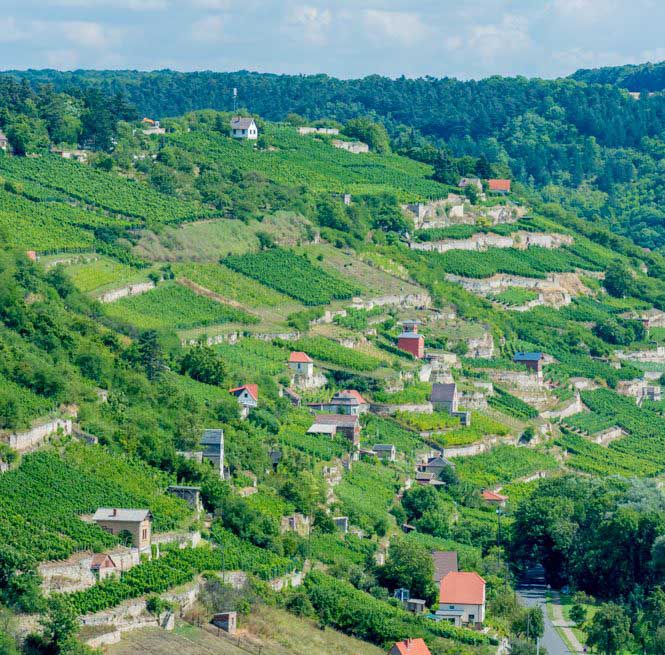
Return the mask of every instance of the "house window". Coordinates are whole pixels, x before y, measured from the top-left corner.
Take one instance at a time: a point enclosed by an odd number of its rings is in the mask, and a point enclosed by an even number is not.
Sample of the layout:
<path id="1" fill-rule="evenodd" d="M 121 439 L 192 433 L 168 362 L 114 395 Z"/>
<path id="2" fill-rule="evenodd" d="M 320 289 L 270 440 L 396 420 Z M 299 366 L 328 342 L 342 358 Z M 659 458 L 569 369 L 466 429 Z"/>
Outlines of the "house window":
<path id="1" fill-rule="evenodd" d="M 455 606 L 454 605 L 450 605 L 449 608 L 450 610 L 454 610 L 455 608 Z"/>
<path id="2" fill-rule="evenodd" d="M 469 621 L 471 621 L 475 620 L 475 616 L 474 614 L 470 614 L 468 615 Z"/>
<path id="3" fill-rule="evenodd" d="M 143 528 L 142 531 L 142 539 L 145 540 L 146 540 L 148 535 L 148 531 L 147 528 Z"/>

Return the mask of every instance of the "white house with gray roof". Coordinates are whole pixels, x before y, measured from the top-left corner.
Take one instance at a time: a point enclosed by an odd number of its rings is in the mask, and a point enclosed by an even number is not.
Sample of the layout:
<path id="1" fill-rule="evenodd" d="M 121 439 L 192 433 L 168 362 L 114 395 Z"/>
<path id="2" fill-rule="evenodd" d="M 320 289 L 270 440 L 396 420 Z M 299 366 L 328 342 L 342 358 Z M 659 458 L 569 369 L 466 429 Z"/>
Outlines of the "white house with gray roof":
<path id="1" fill-rule="evenodd" d="M 230 128 L 230 136 L 239 139 L 256 140 L 258 137 L 258 128 L 255 121 L 250 117 L 244 117 L 236 116 L 231 119 Z"/>

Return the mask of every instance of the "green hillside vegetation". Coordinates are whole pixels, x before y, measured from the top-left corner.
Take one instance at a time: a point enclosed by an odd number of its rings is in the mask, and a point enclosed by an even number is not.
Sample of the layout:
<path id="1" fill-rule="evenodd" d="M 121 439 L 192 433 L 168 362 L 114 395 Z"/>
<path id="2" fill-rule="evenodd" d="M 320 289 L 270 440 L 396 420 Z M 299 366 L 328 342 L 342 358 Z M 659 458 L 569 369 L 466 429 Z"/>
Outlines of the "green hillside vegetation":
<path id="1" fill-rule="evenodd" d="M 345 103 L 369 82 L 319 80 L 323 98 L 336 83 L 340 97 L 325 110 L 326 118 L 342 117 L 342 138 L 364 139 L 373 150 L 366 156 L 334 149 L 327 138 L 297 135 L 298 116 L 276 124 L 257 116 L 261 137 L 255 145 L 228 137 L 228 114 L 207 109 L 164 120 L 165 137 L 146 137 L 125 99 L 89 89 L 69 93 L 0 81 L 0 128 L 8 134 L 16 154 L 0 157 L 0 438 L 0 600 L 10 620 L 0 625 L 0 640 L 14 641 L 13 616 L 35 627 L 45 618 L 77 617 L 194 582 L 220 594 L 219 571 L 241 570 L 249 577 L 246 587 L 211 604 L 199 603 L 188 619 L 207 622 L 229 600 L 242 615 L 265 603 L 388 649 L 396 639 L 422 636 L 434 654 L 486 655 L 506 636 L 518 652 L 528 618 L 513 594 L 520 572 L 540 560 L 550 584 L 588 591 L 633 616 L 635 651 L 660 652 L 639 635 L 657 634 L 650 610 L 665 584 L 661 559 L 665 511 L 656 484 L 665 471 L 663 403 L 641 403 L 612 391 L 620 382 L 644 375 L 618 351 L 653 349 L 660 333 L 648 333 L 636 313 L 665 306 L 662 256 L 620 236 L 638 218 L 611 213 L 627 199 L 609 199 L 596 221 L 587 221 L 588 207 L 574 208 L 584 187 L 590 203 L 601 193 L 624 194 L 623 149 L 631 153 L 636 171 L 657 160 L 658 104 L 648 99 L 631 135 L 605 131 L 593 104 L 617 112 L 616 124 L 626 127 L 635 116 L 622 95 L 572 82 L 495 81 L 517 103 L 509 105 L 484 83 L 428 82 L 433 98 L 450 98 L 450 117 L 429 101 L 431 122 L 423 121 L 422 80 L 386 82 L 370 119 Z M 524 205 L 530 217 L 495 230 L 534 229 L 572 234 L 573 246 L 436 254 L 408 248 L 414 225 L 400 207 L 402 201 L 445 197 L 461 174 L 512 178 L 510 201 Z M 37 565 L 83 552 L 106 552 L 121 541 L 88 521 L 101 506 L 148 508 L 157 532 L 200 530 L 203 543 L 195 548 L 167 547 L 117 578 L 47 600 Z M 463 568 L 478 572 L 487 582 L 487 631 L 470 630 L 406 613 L 393 594 L 402 587 L 436 607 L 430 550 L 456 550 Z M 505 273 L 541 279 L 562 271 L 585 283 L 585 293 L 559 309 L 547 306 L 513 313 L 445 278 L 449 273 L 476 278 Z M 360 454 L 346 437 L 308 434 L 317 406 L 344 389 L 355 389 L 373 404 L 424 405 L 419 411 L 379 416 L 377 406 L 361 416 Z M 76 436 L 56 435 L 29 454 L 12 450 L 13 433 L 65 412 L 72 416 Z M 528 372 L 511 360 L 519 350 L 541 351 L 549 357 L 536 399 L 501 372 Z M 472 410 L 470 426 L 428 404 L 434 382 L 453 379 Z M 487 450 L 478 455 L 453 457 L 435 486 L 412 482 L 424 458 L 480 441 Z M 205 428 L 223 428 L 227 477 L 194 456 Z M 417 319 L 433 361 L 421 361 L 395 347 L 404 320 Z M 574 398 L 578 376 L 593 381 L 595 390 L 581 392 L 587 411 L 557 422 L 540 413 Z M 206 517 L 196 518 L 190 507 L 165 492 L 175 483 L 200 486 Z M 327 382 L 305 384 L 288 366 L 289 354 L 305 351 Z M 150 291 L 103 305 L 96 300 L 104 291 L 147 279 L 157 283 Z M 259 403 L 244 419 L 229 388 L 256 383 Z M 55 143 L 86 144 L 89 163 L 62 160 L 47 151 Z M 417 233 L 417 239 L 462 238 L 491 225 L 456 226 Z M 403 84 L 414 87 L 413 130 L 399 126 Z M 275 592 L 267 582 L 295 571 L 304 573 L 304 586 Z M 65 655 L 65 648 L 32 635 L 33 655 Z M 499 489 L 509 497 L 504 514 L 483 500 L 482 489 Z M 616 424 L 627 433 L 604 446 L 592 442 L 591 436 Z M 256 82 L 257 106 L 268 86 L 279 90 L 286 81 L 238 75 Z M 382 461 L 368 450 L 377 443 L 395 445 L 396 461 Z M 464 94 L 473 125 L 460 117 L 451 88 Z M 529 292 L 513 289 L 497 296 L 507 304 L 529 300 Z M 295 513 L 310 520 L 301 533 L 284 529 Z M 302 96 L 303 110 L 323 118 L 324 110 Z M 343 535 L 331 518 L 348 516 L 350 532 Z M 396 113 L 388 119 L 381 108 L 392 94 Z M 478 97 L 496 109 L 482 121 Z M 654 170 L 635 186 L 656 188 Z M 286 102 L 265 115 L 280 120 Z M 547 478 L 523 482 L 542 471 Z"/>
<path id="2" fill-rule="evenodd" d="M 259 172 L 274 181 L 290 186 L 305 184 L 315 192 L 329 192 L 361 194 L 389 191 L 395 193 L 404 201 L 439 197 L 447 193 L 446 187 L 429 179 L 433 170 L 425 164 L 395 155 L 380 156 L 372 153 L 357 155 L 332 147 L 330 138 L 299 136 L 294 127 L 287 126 L 265 125 L 265 138 L 272 148 L 268 150 L 253 150 L 248 144 L 232 140 L 213 132 L 182 135 L 177 133 L 169 139 L 173 144 L 193 152 L 201 158 L 208 158 L 220 161 L 231 161 L 242 170 Z"/>

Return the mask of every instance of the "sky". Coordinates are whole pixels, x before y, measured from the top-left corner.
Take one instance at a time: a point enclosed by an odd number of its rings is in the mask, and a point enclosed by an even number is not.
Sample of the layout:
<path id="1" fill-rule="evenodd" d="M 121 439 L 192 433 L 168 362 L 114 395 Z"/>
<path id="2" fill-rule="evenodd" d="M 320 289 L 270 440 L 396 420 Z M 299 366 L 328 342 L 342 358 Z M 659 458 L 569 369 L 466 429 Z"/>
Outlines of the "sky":
<path id="1" fill-rule="evenodd" d="M 0 0 L 0 66 L 4 69 L 49 68 L 68 70 L 81 68 L 154 70 L 158 69 L 234 71 L 245 70 L 280 73 L 326 74 L 346 78 L 377 74 L 389 76 L 483 78 L 494 74 L 549 78 L 568 75 L 577 69 L 665 60 L 665 0 L 377 0 Z"/>

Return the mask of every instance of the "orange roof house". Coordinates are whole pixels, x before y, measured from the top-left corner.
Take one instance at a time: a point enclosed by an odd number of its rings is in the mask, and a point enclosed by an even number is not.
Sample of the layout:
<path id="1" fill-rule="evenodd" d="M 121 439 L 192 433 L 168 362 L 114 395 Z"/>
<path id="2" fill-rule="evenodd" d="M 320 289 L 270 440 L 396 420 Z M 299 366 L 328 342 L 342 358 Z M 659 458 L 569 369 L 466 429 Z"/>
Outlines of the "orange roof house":
<path id="1" fill-rule="evenodd" d="M 508 497 L 490 490 L 484 490 L 481 495 L 486 502 L 495 504 L 504 505 L 508 499 Z"/>
<path id="2" fill-rule="evenodd" d="M 290 354 L 289 363 L 312 363 L 313 360 L 305 353 L 297 351 Z"/>
<path id="3" fill-rule="evenodd" d="M 237 396 L 241 395 L 243 391 L 247 391 L 250 396 L 256 401 L 258 401 L 258 384 L 247 384 L 229 390 L 229 394 L 230 393 Z"/>
<path id="4" fill-rule="evenodd" d="M 228 391 L 236 397 L 241 408 L 241 417 L 246 418 L 249 414 L 250 410 L 258 406 L 258 384 L 248 384 L 231 389 Z"/>
<path id="5" fill-rule="evenodd" d="M 453 571 L 444 576 L 440 583 L 439 608 L 436 614 L 442 618 L 450 621 L 459 626 L 466 624 L 481 625 L 485 617 L 486 582 L 477 572 L 457 572 Z"/>
<path id="6" fill-rule="evenodd" d="M 506 194 L 511 192 L 511 180 L 505 179 L 488 179 L 489 192 L 502 193 Z"/>
<path id="7" fill-rule="evenodd" d="M 430 651 L 422 638 L 417 638 L 413 639 L 407 638 L 406 640 L 395 643 L 391 650 L 389 655 L 431 655 Z"/>

